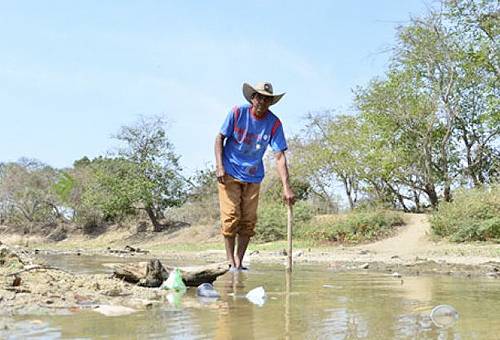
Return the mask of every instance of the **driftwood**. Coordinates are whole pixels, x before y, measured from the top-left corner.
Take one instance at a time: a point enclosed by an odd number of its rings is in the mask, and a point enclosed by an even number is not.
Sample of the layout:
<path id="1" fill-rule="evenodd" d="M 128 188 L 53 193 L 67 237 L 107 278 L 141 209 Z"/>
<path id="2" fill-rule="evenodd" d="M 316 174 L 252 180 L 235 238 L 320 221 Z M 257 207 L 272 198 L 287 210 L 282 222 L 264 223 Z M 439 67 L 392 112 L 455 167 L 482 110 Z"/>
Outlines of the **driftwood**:
<path id="1" fill-rule="evenodd" d="M 159 260 L 155 259 L 146 262 L 142 262 L 123 264 L 112 264 L 114 271 L 113 276 L 124 280 L 124 281 L 148 287 L 159 287 L 163 281 L 167 279 L 169 274 L 174 268 L 170 266 L 163 266 Z M 229 268 L 227 262 L 199 266 L 179 267 L 184 283 L 188 286 L 197 286 L 203 283 L 212 283 L 219 276 L 227 272 Z"/>

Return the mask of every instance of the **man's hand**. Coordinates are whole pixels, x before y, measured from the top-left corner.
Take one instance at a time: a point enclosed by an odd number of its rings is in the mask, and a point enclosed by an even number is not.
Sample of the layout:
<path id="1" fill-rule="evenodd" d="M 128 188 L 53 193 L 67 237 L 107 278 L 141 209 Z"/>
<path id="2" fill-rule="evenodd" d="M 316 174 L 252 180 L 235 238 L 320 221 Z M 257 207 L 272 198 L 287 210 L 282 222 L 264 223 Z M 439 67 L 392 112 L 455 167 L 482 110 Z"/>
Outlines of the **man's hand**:
<path id="1" fill-rule="evenodd" d="M 224 180 L 225 170 L 223 166 L 223 149 L 224 141 L 226 137 L 220 133 L 218 133 L 215 139 L 215 143 L 214 147 L 216 164 L 216 176 L 219 183 L 224 184 Z"/>
<path id="2" fill-rule="evenodd" d="M 219 183 L 224 184 L 224 180 L 225 170 L 223 166 L 220 166 L 216 168 L 216 176 Z"/>
<path id="3" fill-rule="evenodd" d="M 283 199 L 285 204 L 290 206 L 295 203 L 295 195 L 292 190 L 290 185 L 289 176 L 285 152 L 281 151 L 276 153 L 275 158 L 276 156 L 277 167 L 278 173 L 281 179 L 283 186 Z"/>
<path id="4" fill-rule="evenodd" d="M 295 202 L 295 195 L 291 188 L 290 187 L 286 187 L 283 191 L 283 199 L 285 204 L 290 206 L 294 204 Z"/>

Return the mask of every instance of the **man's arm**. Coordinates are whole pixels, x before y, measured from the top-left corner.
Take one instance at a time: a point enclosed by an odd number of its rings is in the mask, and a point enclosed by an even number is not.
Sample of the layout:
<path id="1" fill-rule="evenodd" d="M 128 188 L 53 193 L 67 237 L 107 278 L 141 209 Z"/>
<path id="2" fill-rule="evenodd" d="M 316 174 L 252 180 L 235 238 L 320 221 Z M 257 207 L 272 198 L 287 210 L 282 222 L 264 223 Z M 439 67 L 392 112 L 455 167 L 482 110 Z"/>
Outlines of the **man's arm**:
<path id="1" fill-rule="evenodd" d="M 220 133 L 218 133 L 215 139 L 215 147 L 214 145 L 216 164 L 216 175 L 218 182 L 223 183 L 224 183 L 224 179 L 225 171 L 223 165 L 222 158 L 223 148 L 223 144 L 226 137 Z"/>
<path id="2" fill-rule="evenodd" d="M 289 179 L 289 175 L 286 158 L 284 150 L 276 153 L 276 161 L 278 173 L 281 179 L 283 187 L 283 199 L 287 205 L 293 205 L 295 202 L 295 196 L 290 185 Z"/>

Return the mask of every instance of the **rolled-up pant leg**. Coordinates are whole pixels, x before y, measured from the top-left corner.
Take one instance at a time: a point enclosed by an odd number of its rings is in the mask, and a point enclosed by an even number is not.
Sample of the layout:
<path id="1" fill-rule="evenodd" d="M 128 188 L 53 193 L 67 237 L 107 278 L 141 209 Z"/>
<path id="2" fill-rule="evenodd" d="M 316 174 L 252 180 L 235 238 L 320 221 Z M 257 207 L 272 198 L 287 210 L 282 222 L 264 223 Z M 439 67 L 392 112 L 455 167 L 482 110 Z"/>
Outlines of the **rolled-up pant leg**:
<path id="1" fill-rule="evenodd" d="M 218 183 L 221 220 L 221 231 L 224 236 L 229 237 L 233 237 L 237 234 L 250 237 L 255 234 L 255 227 L 257 220 L 257 212 L 260 184 L 252 183 L 246 183 L 239 181 L 228 175 L 224 175 L 224 184 Z"/>
<path id="2" fill-rule="evenodd" d="M 239 234 L 245 236 L 252 237 L 255 233 L 255 228 L 257 220 L 257 212 L 260 188 L 260 184 L 256 183 L 244 183 L 242 192 L 241 201 L 241 218 Z"/>
<path id="3" fill-rule="evenodd" d="M 218 183 L 221 226 L 221 233 L 226 237 L 234 237 L 239 230 L 241 215 L 241 191 L 242 193 L 241 183 L 230 176 L 226 175 L 224 177 L 224 183 Z"/>

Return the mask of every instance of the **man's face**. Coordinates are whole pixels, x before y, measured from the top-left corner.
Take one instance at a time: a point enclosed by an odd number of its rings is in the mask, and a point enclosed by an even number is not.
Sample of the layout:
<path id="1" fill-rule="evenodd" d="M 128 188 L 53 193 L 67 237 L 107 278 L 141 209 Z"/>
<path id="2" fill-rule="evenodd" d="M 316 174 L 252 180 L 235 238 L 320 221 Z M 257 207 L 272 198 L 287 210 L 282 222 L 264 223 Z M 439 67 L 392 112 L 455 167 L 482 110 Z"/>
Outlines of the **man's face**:
<path id="1" fill-rule="evenodd" d="M 252 100 L 252 104 L 254 108 L 254 113 L 259 117 L 264 115 L 267 111 L 272 101 L 272 97 L 263 95 L 257 93 L 253 96 Z"/>

